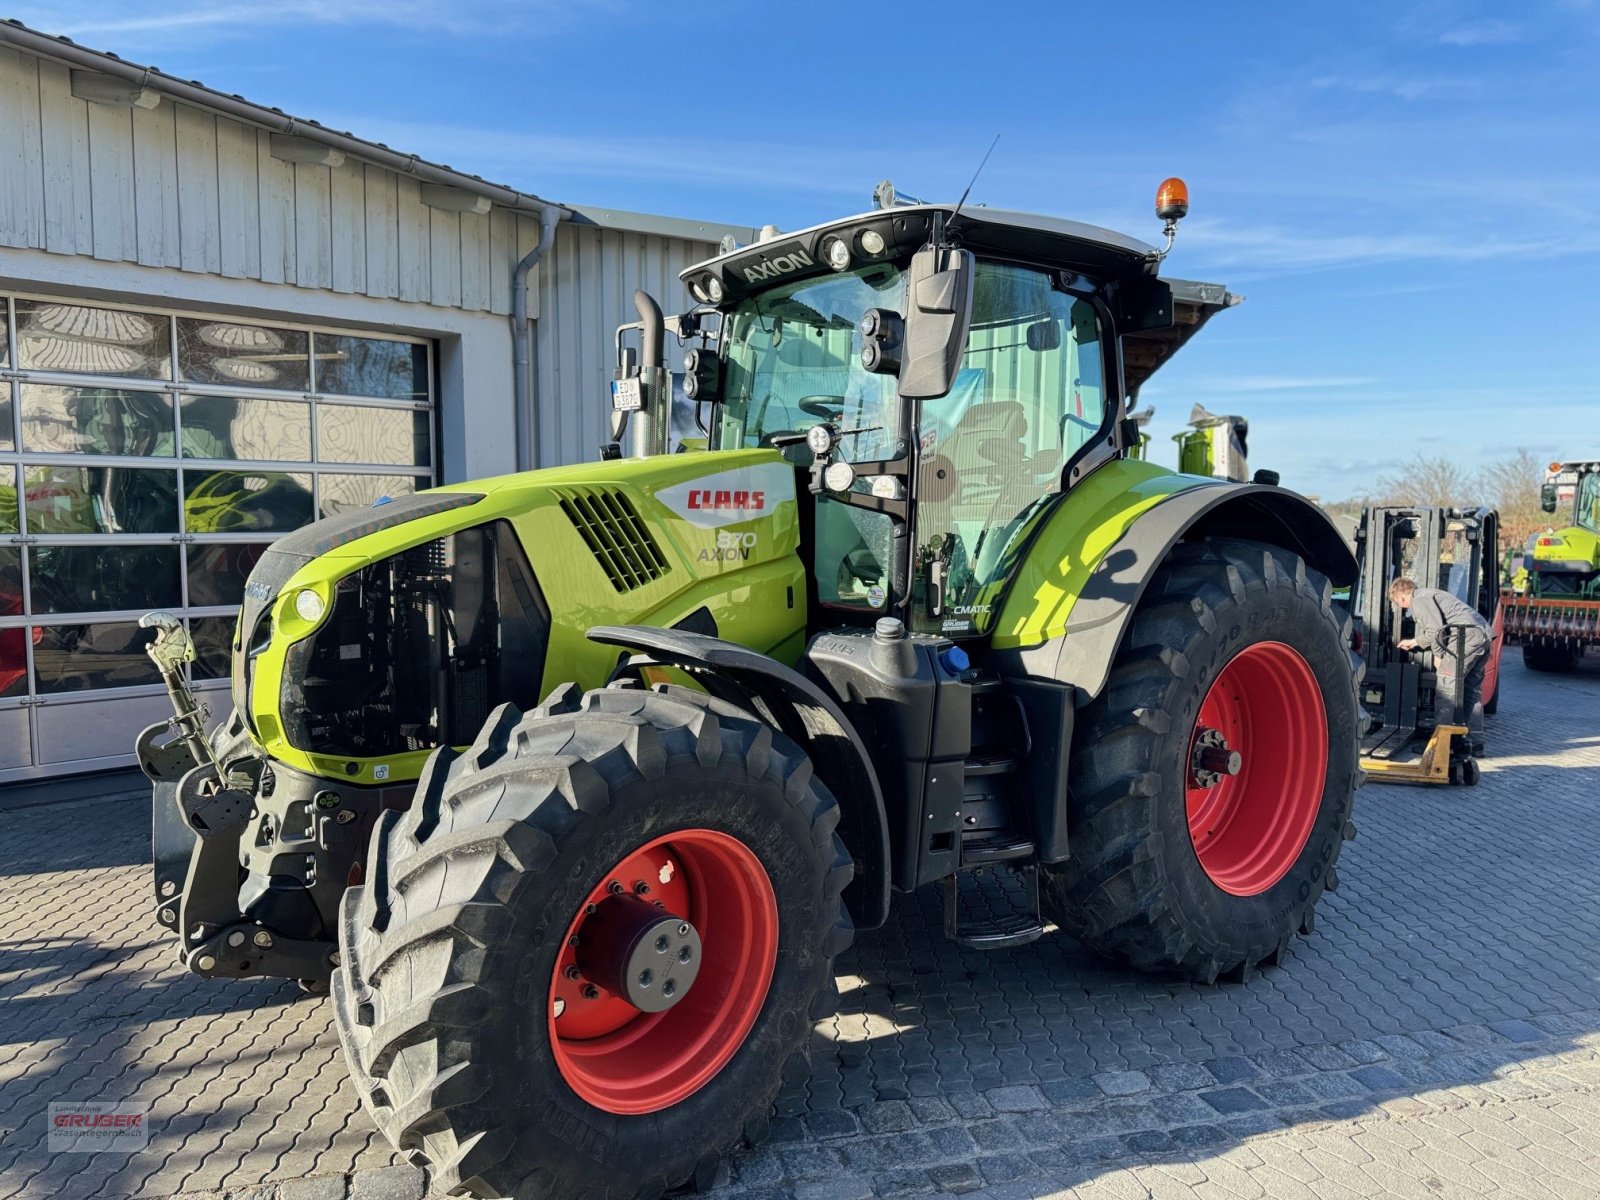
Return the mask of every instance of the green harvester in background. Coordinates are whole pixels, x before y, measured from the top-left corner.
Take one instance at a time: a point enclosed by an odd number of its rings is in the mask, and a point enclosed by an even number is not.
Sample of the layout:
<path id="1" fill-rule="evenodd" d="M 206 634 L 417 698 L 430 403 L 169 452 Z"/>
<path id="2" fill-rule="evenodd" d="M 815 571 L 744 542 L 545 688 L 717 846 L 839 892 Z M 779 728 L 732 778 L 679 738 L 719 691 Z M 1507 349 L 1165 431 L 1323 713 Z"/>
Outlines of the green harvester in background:
<path id="1" fill-rule="evenodd" d="M 1522 583 L 1506 593 L 1505 626 L 1507 644 L 1521 644 L 1525 664 L 1533 670 L 1563 672 L 1575 670 L 1586 650 L 1600 645 L 1600 460 L 1577 460 L 1550 464 L 1541 492 L 1542 511 L 1567 515 L 1572 524 L 1537 535 L 1523 559 L 1523 569 L 1515 574 Z"/>

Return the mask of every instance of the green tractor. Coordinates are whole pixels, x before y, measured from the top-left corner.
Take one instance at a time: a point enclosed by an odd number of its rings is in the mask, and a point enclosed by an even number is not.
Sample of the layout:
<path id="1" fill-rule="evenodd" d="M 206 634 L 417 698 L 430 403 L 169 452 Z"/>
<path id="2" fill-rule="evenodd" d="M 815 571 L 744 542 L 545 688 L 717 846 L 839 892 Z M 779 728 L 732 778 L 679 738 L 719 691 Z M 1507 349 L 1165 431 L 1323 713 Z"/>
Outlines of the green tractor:
<path id="1" fill-rule="evenodd" d="M 1155 248 L 1116 233 L 1046 216 L 891 201 L 870 212 L 732 249 L 683 273 L 697 310 L 665 323 L 655 302 L 639 294 L 641 356 L 613 385 L 614 428 L 639 454 L 435 489 L 318 522 L 273 544 L 249 576 L 233 654 L 233 713 L 209 739 L 181 678 L 188 645 L 170 617 L 147 617 L 177 716 L 142 735 L 137 752 L 155 787 L 157 909 L 188 969 L 208 978 L 288 977 L 331 992 L 353 1077 L 378 1128 L 444 1192 L 477 1196 L 639 1196 L 714 1178 L 721 1153 L 763 1135 L 780 1081 L 835 1003 L 834 956 L 888 915 L 891 893 L 940 886 L 949 935 L 974 950 L 1017 947 L 1055 925 L 1093 951 L 1136 968 L 1209 983 L 1279 963 L 1330 887 L 1358 785 L 1356 667 L 1333 589 L 1353 582 L 1355 562 L 1317 507 L 1280 487 L 1186 476 L 1132 459 L 1128 396 L 1220 304 L 1177 311 Z M 666 455 L 664 327 L 690 340 L 687 389 L 706 415 L 710 450 Z M 1157 208 L 1170 234 L 1185 209 L 1168 188 Z"/>
<path id="2" fill-rule="evenodd" d="M 1575 671 L 1587 648 L 1600 646 L 1600 461 L 1571 461 L 1551 464 L 1541 491 L 1541 506 L 1546 513 L 1556 513 L 1567 498 L 1572 525 L 1558 530 L 1548 530 L 1534 538 L 1524 561 L 1526 584 L 1522 590 L 1508 591 L 1504 597 L 1506 642 L 1522 646 L 1525 665 L 1535 671 L 1566 672 Z"/>

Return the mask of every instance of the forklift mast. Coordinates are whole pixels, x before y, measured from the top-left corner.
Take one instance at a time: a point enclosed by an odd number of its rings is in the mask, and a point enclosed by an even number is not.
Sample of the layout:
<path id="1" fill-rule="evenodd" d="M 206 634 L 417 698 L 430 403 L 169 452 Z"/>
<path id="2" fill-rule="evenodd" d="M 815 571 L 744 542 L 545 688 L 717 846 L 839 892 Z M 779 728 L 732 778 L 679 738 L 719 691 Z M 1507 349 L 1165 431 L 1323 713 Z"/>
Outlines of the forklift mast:
<path id="1" fill-rule="evenodd" d="M 1437 672 L 1432 650 L 1402 651 L 1397 643 L 1414 635 L 1411 619 L 1388 596 L 1393 580 L 1409 577 L 1418 586 L 1451 592 L 1493 623 L 1499 593 L 1498 514 L 1482 507 L 1417 507 L 1369 507 L 1363 512 L 1355 539 L 1360 572 L 1351 598 L 1355 648 L 1367 666 L 1361 699 L 1370 725 L 1363 739 L 1364 759 L 1383 761 L 1400 755 L 1435 728 Z M 1455 696 L 1455 711 L 1460 712 L 1464 696 Z M 1456 672 L 1458 694 L 1464 675 Z"/>

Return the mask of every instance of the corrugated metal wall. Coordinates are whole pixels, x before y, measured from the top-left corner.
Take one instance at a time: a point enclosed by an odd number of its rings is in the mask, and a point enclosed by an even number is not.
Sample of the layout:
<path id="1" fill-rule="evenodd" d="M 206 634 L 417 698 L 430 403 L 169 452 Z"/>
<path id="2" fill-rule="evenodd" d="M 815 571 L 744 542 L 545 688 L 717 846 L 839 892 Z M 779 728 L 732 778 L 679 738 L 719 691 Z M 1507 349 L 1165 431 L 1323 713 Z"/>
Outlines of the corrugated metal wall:
<path id="1" fill-rule="evenodd" d="M 539 242 L 538 221 L 496 205 L 487 215 L 459 214 L 426 207 L 418 180 L 351 158 L 338 167 L 287 163 L 271 156 L 269 132 L 164 96 L 153 110 L 88 103 L 71 95 L 70 71 L 62 64 L 0 45 L 0 245 L 161 268 L 508 316 L 513 266 Z M 717 252 L 714 244 L 587 223 L 563 224 L 535 279 L 539 466 L 591 459 L 607 435 L 614 329 L 635 317 L 631 293 L 642 286 L 671 313 L 687 303 L 676 272 Z M 475 429 L 468 419 L 467 438 L 509 438 L 510 431 Z M 292 305 L 296 313 L 314 314 L 318 304 Z M 669 343 L 669 365 L 675 369 L 681 354 Z M 480 398 L 464 397 L 469 415 Z M 432 328 L 421 313 L 414 328 Z"/>
<path id="2" fill-rule="evenodd" d="M 717 253 L 716 245 L 585 225 L 562 224 L 555 243 L 541 265 L 539 278 L 537 391 L 540 398 L 538 430 L 539 466 L 594 459 L 609 434 L 609 384 L 614 364 L 614 335 L 617 325 L 637 319 L 632 297 L 636 287 L 651 293 L 669 314 L 686 308 L 690 301 L 676 274 L 683 268 Z M 667 366 L 677 372 L 683 352 L 670 334 L 667 339 Z"/>
<path id="3" fill-rule="evenodd" d="M 286 163 L 271 156 L 268 132 L 165 97 L 151 110 L 88 103 L 73 96 L 67 66 L 0 46 L 0 245 L 269 282 L 503 314 L 510 312 L 510 266 L 538 241 L 537 221 L 497 207 L 485 215 L 449 213 L 424 205 L 418 180 L 348 158 L 340 167 Z"/>

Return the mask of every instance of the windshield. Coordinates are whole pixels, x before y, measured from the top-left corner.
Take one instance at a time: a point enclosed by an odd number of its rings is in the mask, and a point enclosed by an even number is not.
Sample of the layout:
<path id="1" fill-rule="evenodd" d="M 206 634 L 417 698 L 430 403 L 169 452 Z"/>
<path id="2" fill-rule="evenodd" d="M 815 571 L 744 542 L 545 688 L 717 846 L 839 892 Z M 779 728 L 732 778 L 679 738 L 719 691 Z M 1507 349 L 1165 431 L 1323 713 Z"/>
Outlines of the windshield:
<path id="1" fill-rule="evenodd" d="M 888 456 L 899 433 L 895 376 L 869 373 L 860 364 L 862 315 L 870 308 L 885 308 L 903 316 L 905 286 L 899 269 L 885 263 L 858 270 L 799 281 L 747 298 L 729 316 L 724 401 L 720 407 L 717 445 L 725 449 L 768 445 L 775 434 L 803 432 L 825 421 L 845 430 L 840 457 L 862 462 Z"/>
<path id="2" fill-rule="evenodd" d="M 1578 487 L 1575 508 L 1575 523 L 1580 527 L 1593 532 L 1600 532 L 1600 472 L 1590 472 L 1583 477 Z"/>

